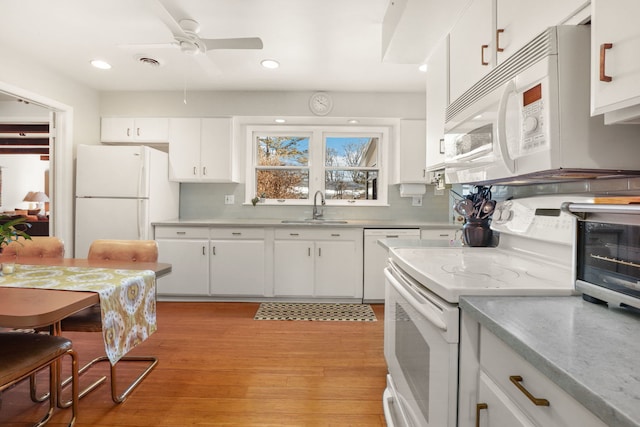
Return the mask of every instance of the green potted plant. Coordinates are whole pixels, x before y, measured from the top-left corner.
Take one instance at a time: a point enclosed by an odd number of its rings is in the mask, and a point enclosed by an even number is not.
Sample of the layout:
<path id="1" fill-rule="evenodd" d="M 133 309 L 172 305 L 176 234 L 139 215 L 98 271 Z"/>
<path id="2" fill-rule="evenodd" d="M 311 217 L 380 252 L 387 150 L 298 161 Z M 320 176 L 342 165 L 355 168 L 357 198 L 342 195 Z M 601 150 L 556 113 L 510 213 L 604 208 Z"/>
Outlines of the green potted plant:
<path id="1" fill-rule="evenodd" d="M 7 216 L 0 216 L 0 254 L 4 248 L 12 242 L 18 240 L 18 238 L 22 237 L 27 240 L 31 240 L 31 237 L 27 234 L 25 230 L 32 226 L 27 222 L 25 217 L 20 217 L 12 219 Z M 25 227 L 16 228 L 19 226 L 22 225 Z"/>

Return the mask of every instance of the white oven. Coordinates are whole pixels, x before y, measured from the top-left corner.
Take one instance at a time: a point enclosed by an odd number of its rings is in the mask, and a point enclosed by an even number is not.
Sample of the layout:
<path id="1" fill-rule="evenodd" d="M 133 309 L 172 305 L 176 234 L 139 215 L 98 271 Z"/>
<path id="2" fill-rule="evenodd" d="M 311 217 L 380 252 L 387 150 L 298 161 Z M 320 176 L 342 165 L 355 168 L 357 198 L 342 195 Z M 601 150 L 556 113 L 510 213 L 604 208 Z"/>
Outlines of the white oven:
<path id="1" fill-rule="evenodd" d="M 452 427 L 456 425 L 455 403 L 457 398 L 459 313 L 457 306 L 448 303 L 426 290 L 403 272 L 395 264 L 390 263 L 384 272 L 386 280 L 384 350 L 389 372 L 387 381 L 388 385 L 384 399 L 385 415 L 388 426 L 445 427 Z"/>
<path id="2" fill-rule="evenodd" d="M 565 296 L 575 294 L 575 270 L 573 253 L 576 231 L 576 217 L 560 209 L 564 201 L 589 202 L 593 199 L 565 195 L 518 199 L 498 202 L 491 227 L 499 236 L 499 247 L 399 247 L 391 249 L 389 261 L 384 273 L 386 281 L 384 339 L 384 352 L 388 367 L 387 387 L 383 399 L 387 424 L 396 427 L 417 426 L 422 427 L 468 425 L 469 401 L 458 397 L 458 374 L 460 323 L 458 304 L 459 297 L 465 295 L 550 295 Z"/>

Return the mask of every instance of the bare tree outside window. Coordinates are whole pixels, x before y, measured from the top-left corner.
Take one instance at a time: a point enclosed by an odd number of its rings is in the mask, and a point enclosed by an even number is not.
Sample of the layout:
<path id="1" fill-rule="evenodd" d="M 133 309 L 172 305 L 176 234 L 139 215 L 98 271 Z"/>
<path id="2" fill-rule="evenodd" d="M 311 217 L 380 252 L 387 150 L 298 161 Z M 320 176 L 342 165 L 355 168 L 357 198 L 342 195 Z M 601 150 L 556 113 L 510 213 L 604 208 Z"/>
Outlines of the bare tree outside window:
<path id="1" fill-rule="evenodd" d="M 309 137 L 271 136 L 257 136 L 257 154 L 258 158 L 256 176 L 256 188 L 258 196 L 270 199 L 304 199 L 308 198 L 309 173 L 308 169 L 309 147 Z"/>
<path id="2" fill-rule="evenodd" d="M 372 186 L 376 185 L 377 172 L 376 168 L 378 137 L 328 137 L 325 141 L 325 187 L 327 199 L 357 199 L 362 198 L 375 199 L 376 191 L 370 191 Z"/>

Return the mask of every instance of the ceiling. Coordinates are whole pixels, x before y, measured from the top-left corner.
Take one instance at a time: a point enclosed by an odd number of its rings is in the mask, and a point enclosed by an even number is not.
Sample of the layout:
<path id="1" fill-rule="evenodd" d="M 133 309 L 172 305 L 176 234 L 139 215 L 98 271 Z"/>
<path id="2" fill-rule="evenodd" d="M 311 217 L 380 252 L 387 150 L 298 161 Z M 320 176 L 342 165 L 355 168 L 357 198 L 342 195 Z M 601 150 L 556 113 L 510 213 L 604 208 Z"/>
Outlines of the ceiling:
<path id="1" fill-rule="evenodd" d="M 418 71 L 417 65 L 382 62 L 382 25 L 389 0 L 58 0 L 0 0 L 0 52 L 4 46 L 27 56 L 85 85 L 100 91 L 141 90 L 274 90 L 300 91 L 311 90 L 336 91 L 425 92 L 425 74 Z M 188 55 L 173 47 L 156 48 L 125 46 L 133 44 L 167 44 L 173 42 L 172 32 L 166 24 L 167 11 L 176 19 L 189 18 L 200 22 L 200 38 L 260 37 L 264 45 L 263 50 L 215 50 L 199 55 Z M 113 66 L 109 71 L 92 68 L 88 61 L 98 58 L 105 60 Z M 277 70 L 264 69 L 259 63 L 262 59 L 275 59 L 281 64 Z M 145 65 L 136 59 L 141 54 L 161 61 L 161 67 Z"/>

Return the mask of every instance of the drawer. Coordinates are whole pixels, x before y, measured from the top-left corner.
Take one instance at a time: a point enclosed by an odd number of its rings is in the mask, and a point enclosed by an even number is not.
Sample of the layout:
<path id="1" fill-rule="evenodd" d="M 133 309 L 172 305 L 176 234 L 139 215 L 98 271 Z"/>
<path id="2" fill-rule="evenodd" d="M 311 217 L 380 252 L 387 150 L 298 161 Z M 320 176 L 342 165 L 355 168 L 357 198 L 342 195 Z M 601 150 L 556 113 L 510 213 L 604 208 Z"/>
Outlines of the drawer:
<path id="1" fill-rule="evenodd" d="M 539 425 L 547 427 L 557 426 L 570 427 L 574 426 L 589 427 L 607 427 L 603 422 L 566 392 L 544 375 L 501 340 L 486 329 L 482 327 L 480 339 L 480 362 L 481 368 L 504 392 L 520 409 Z M 514 380 L 530 393 L 533 397 L 548 400 L 549 406 L 538 406 L 519 389 L 510 378 L 515 376 L 520 377 Z"/>
<path id="2" fill-rule="evenodd" d="M 214 228 L 210 229 L 210 235 L 211 239 L 265 239 L 265 232 L 264 228 L 236 228 L 230 227 L 228 228 Z"/>
<path id="3" fill-rule="evenodd" d="M 460 229 L 422 229 L 420 233 L 420 238 L 424 240 L 454 240 L 456 231 Z"/>
<path id="4" fill-rule="evenodd" d="M 295 240 L 362 240 L 363 236 L 362 229 L 343 228 L 327 229 L 290 228 L 280 228 L 275 230 L 275 238 L 282 240 L 284 239 Z"/>
<path id="5" fill-rule="evenodd" d="M 164 238 L 209 238 L 209 227 L 166 226 L 155 226 L 155 239 Z"/>

